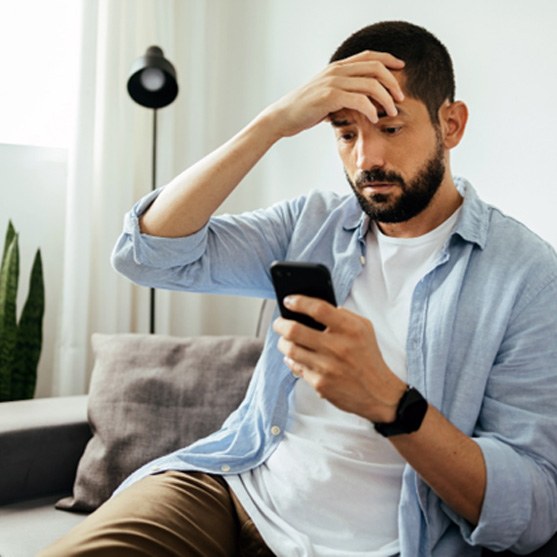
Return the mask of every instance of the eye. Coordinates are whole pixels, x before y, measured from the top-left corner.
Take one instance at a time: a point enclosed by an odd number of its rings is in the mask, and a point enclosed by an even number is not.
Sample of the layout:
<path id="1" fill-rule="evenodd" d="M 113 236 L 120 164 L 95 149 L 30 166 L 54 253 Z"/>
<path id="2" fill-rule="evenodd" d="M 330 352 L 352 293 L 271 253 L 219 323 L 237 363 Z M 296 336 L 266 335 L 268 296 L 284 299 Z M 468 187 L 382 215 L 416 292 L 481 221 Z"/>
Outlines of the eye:
<path id="1" fill-rule="evenodd" d="M 338 135 L 338 140 L 345 143 L 348 143 L 354 140 L 355 136 L 355 132 L 346 132 Z"/>
<path id="2" fill-rule="evenodd" d="M 401 131 L 402 127 L 403 126 L 387 126 L 382 128 L 382 132 L 387 135 L 392 136 L 396 135 Z"/>

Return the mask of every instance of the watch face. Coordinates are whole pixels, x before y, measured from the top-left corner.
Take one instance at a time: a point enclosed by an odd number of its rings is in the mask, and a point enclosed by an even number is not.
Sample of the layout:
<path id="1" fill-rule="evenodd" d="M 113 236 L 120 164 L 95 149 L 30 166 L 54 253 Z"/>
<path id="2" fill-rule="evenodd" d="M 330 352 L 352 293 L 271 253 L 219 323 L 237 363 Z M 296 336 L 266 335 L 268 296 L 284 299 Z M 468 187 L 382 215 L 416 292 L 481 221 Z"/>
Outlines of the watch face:
<path id="1" fill-rule="evenodd" d="M 407 433 L 415 431 L 420 427 L 427 410 L 427 402 L 418 391 L 414 389 L 410 389 L 407 394 L 400 408 L 399 417 L 403 422 Z"/>
<path id="2" fill-rule="evenodd" d="M 389 436 L 414 432 L 419 429 L 427 411 L 428 403 L 416 389 L 409 387 L 400 400 L 397 410 L 397 416 L 394 422 L 390 423 L 381 423 L 375 424 L 375 429 L 382 435 L 387 437 Z"/>

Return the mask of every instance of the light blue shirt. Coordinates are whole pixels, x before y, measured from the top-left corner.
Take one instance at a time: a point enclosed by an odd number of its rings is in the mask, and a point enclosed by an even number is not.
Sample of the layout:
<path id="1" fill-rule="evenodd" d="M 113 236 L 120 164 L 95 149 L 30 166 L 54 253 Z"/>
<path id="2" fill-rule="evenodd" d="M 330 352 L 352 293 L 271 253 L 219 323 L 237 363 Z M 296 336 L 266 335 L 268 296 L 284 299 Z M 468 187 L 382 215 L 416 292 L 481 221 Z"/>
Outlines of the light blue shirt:
<path id="1" fill-rule="evenodd" d="M 399 510 L 399 530 L 402 556 L 462 557 L 480 555 L 480 546 L 527 553 L 546 541 L 557 527 L 557 256 L 552 248 L 519 223 L 481 201 L 466 180 L 455 179 L 464 199 L 459 219 L 434 268 L 417 285 L 413 294 L 407 342 L 408 380 L 457 427 L 476 441 L 482 450 L 487 470 L 487 486 L 479 523 L 474 528 L 445 505 L 408 464 L 405 468 Z M 113 267 L 138 284 L 159 288 L 274 298 L 268 266 L 275 260 L 319 261 L 330 267 L 339 304 L 343 304 L 360 269 L 368 223 L 353 195 L 344 196 L 316 191 L 305 196 L 246 214 L 213 217 L 205 228 L 188 237 L 169 239 L 140 234 L 138 219 L 158 193 L 145 196 L 125 217 L 124 230 L 113 252 Z M 149 474 L 166 470 L 198 470 L 220 474 L 237 474 L 261 465 L 280 443 L 288 414 L 288 398 L 296 380 L 285 366 L 276 347 L 276 334 L 270 330 L 244 401 L 215 434 L 146 465 L 129 477 L 120 489 Z"/>

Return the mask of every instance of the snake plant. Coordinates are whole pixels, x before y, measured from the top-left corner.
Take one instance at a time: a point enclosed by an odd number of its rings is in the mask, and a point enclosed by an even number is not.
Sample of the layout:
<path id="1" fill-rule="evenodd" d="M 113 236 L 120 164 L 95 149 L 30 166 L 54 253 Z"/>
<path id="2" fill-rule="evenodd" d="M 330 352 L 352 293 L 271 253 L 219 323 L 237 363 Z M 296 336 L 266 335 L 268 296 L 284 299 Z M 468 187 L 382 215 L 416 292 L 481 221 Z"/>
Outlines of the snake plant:
<path id="1" fill-rule="evenodd" d="M 18 235 L 10 221 L 7 228 L 0 270 L 0 402 L 5 401 L 32 398 L 35 390 L 37 369 L 42 346 L 42 327 L 44 312 L 44 284 L 40 249 L 37 250 L 32 267 L 27 298 L 18 321 L 17 316 L 17 296 L 19 277 L 19 256 Z"/>

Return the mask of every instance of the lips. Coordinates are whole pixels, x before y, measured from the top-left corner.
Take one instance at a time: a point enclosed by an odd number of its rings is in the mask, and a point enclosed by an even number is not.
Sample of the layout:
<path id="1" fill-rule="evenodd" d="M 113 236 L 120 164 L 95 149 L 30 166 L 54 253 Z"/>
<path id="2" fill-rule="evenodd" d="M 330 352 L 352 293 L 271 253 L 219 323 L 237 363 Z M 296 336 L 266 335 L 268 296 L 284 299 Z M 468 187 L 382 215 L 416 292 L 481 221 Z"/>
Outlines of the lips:
<path id="1" fill-rule="evenodd" d="M 367 191 L 372 193 L 383 192 L 398 185 L 396 183 L 386 182 L 377 182 L 367 182 L 358 186 L 361 191 Z"/>
<path id="2" fill-rule="evenodd" d="M 349 180 L 355 190 L 369 197 L 379 194 L 383 194 L 387 195 L 393 192 L 395 187 L 405 190 L 405 183 L 402 177 L 397 173 L 393 171 L 389 171 L 379 168 L 372 168 L 374 169 L 360 171 L 356 176 L 353 182 Z"/>

